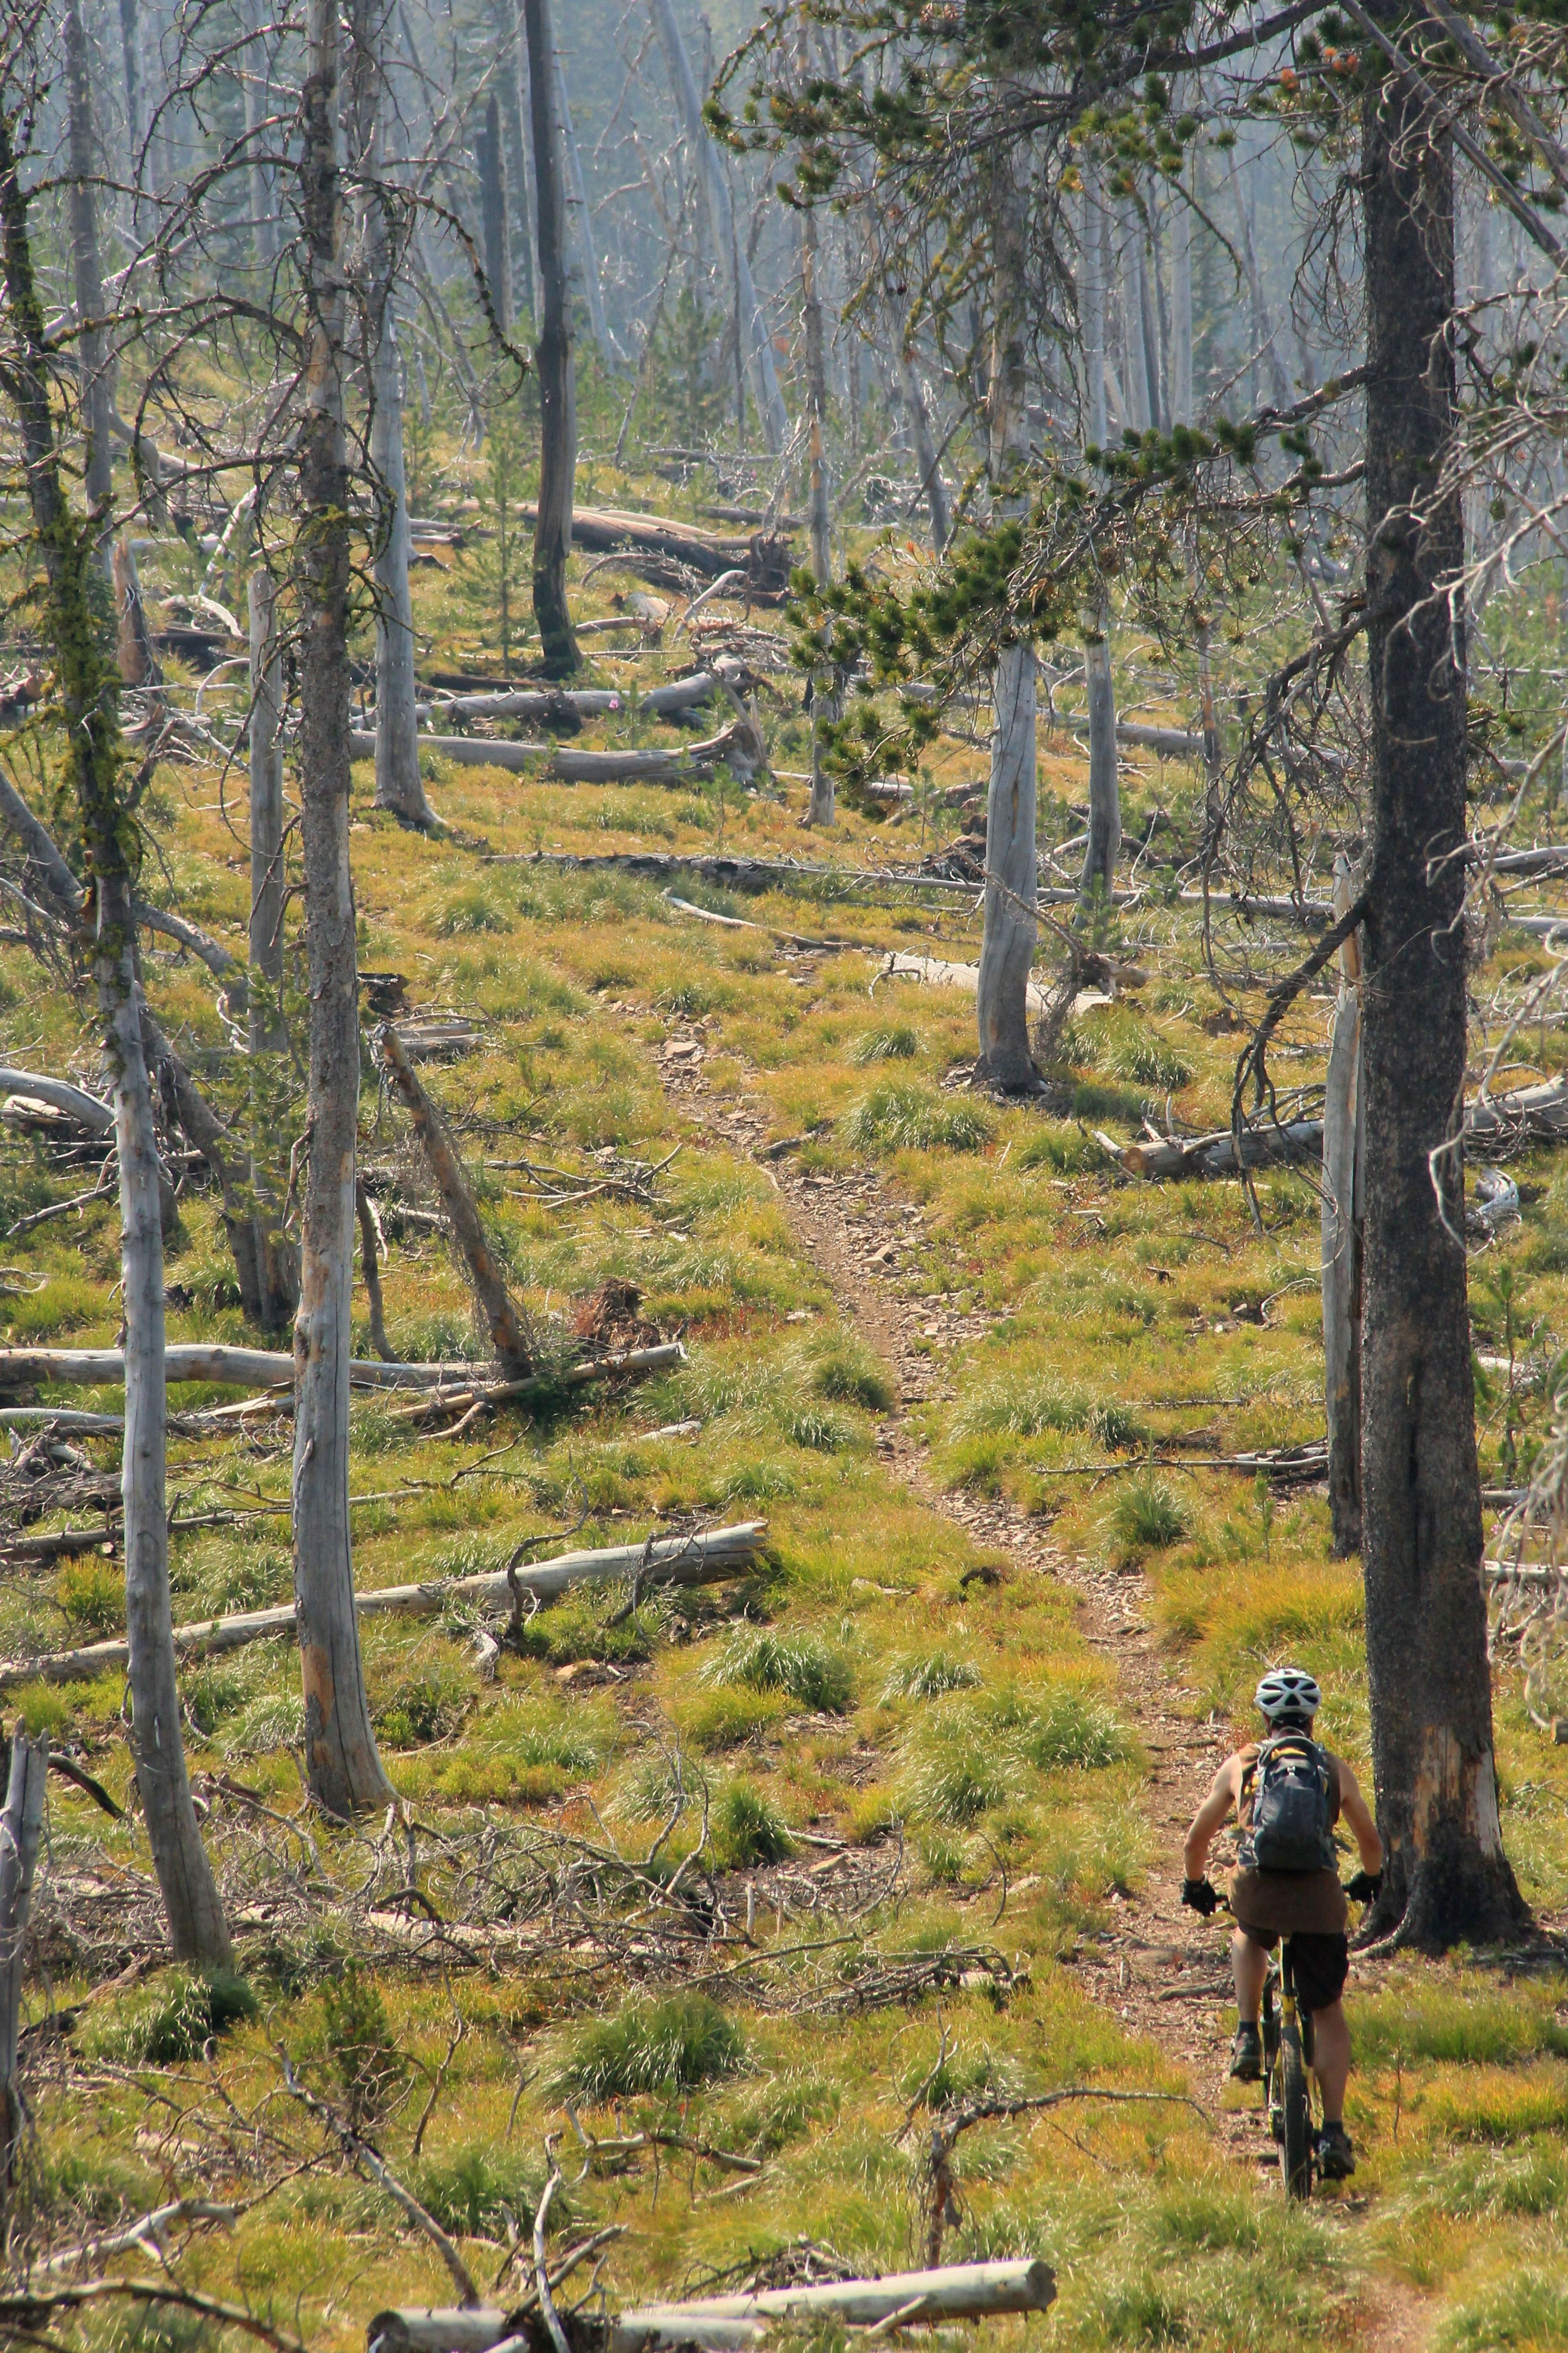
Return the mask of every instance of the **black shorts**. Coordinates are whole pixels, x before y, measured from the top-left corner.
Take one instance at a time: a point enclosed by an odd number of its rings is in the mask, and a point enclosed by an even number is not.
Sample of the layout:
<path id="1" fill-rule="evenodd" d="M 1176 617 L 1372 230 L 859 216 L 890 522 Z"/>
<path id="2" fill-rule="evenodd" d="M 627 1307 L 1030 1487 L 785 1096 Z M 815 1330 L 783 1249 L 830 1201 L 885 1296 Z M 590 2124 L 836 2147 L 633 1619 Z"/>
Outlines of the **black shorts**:
<path id="1" fill-rule="evenodd" d="M 1291 1936 L 1293 1972 L 1298 1999 L 1302 2009 L 1311 2013 L 1327 2009 L 1341 1999 L 1348 1976 L 1349 1952 L 1347 1935 L 1293 1931 Z M 1279 1935 L 1241 1923 L 1242 1930 L 1248 1940 L 1266 1951 L 1273 1951 L 1279 1942 Z"/>

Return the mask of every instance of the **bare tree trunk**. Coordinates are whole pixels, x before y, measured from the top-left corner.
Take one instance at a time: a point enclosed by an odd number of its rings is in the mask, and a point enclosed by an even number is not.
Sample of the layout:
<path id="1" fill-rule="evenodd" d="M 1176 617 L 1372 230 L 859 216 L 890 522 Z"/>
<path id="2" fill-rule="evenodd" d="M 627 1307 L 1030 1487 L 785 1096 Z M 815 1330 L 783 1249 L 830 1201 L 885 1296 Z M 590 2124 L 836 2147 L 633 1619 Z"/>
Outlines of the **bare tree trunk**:
<path id="1" fill-rule="evenodd" d="M 308 251 L 308 368 L 299 448 L 299 587 L 301 604 L 300 765 L 310 1002 L 309 1063 L 300 1297 L 295 1329 L 297 1393 L 292 1488 L 296 1594 L 306 1715 L 305 1751 L 310 1792 L 326 1810 L 343 1817 L 391 1796 L 370 1723 L 354 1608 L 348 1500 L 350 1322 L 360 1050 L 353 900 L 349 853 L 351 676 L 346 645 L 351 547 L 343 411 L 344 296 L 338 114 L 340 71 L 337 0 L 310 0 L 300 117 L 300 213 Z"/>
<path id="2" fill-rule="evenodd" d="M 33 521 L 47 584 L 49 634 L 58 669 L 68 758 L 93 892 L 93 960 L 105 1051 L 112 1071 L 121 1219 L 121 1285 L 126 1339 L 122 1484 L 132 1734 L 138 1788 L 175 1956 L 207 1967 L 227 1964 L 231 1950 L 223 1911 L 196 1822 L 185 1766 L 172 1633 L 164 1486 L 163 1271 L 159 1162 L 135 970 L 135 923 L 121 771 L 117 674 L 101 644 L 89 582 L 94 561 L 92 525 L 73 516 L 62 483 L 47 371 L 48 338 L 33 267 L 26 212 L 12 142 L 12 116 L 0 107 L 0 224 L 4 236 L 8 386 L 17 409 Z"/>
<path id="3" fill-rule="evenodd" d="M 119 10 L 130 164 L 129 177 L 139 182 L 141 153 L 144 133 L 141 42 L 138 0 L 119 0 Z"/>
<path id="4" fill-rule="evenodd" d="M 1121 302 L 1126 365 L 1122 375 L 1130 425 L 1139 434 L 1148 430 L 1152 424 L 1149 359 L 1145 343 L 1145 318 L 1142 223 L 1135 209 L 1124 216 Z"/>
<path id="5" fill-rule="evenodd" d="M 820 294 L 817 282 L 818 242 L 815 216 L 808 206 L 800 216 L 802 278 L 809 428 L 808 462 L 808 518 L 813 575 L 819 586 L 831 581 L 830 514 L 824 434 L 827 400 L 825 341 Z M 836 822 L 835 782 L 825 762 L 825 730 L 841 716 L 837 673 L 830 663 L 813 671 L 811 791 L 807 822 L 814 827 L 829 827 Z"/>
<path id="6" fill-rule="evenodd" d="M 1461 575 L 1465 545 L 1458 501 L 1434 495 L 1456 425 L 1452 145 L 1428 99 L 1405 81 L 1375 75 L 1363 100 L 1362 170 L 1367 316 L 1366 471 L 1372 735 L 1371 853 L 1363 996 L 1366 1151 L 1363 1438 L 1363 1555 L 1374 1783 L 1386 1864 L 1373 1924 L 1429 1950 L 1516 1933 L 1528 1915 L 1502 1848 L 1495 1766 L 1464 1241 L 1461 1124 L 1468 1036 L 1462 915 L 1467 706 L 1462 612 L 1433 591 Z M 1397 26 L 1388 0 L 1375 0 L 1381 20 Z"/>
<path id="7" fill-rule="evenodd" d="M 665 50 L 679 109 L 703 190 L 713 250 L 717 256 L 733 255 L 740 313 L 736 326 L 747 355 L 747 371 L 769 454 L 781 455 L 788 439 L 788 420 L 773 363 L 773 346 L 742 239 L 736 235 L 728 187 L 714 145 L 704 125 L 696 82 L 671 0 L 651 0 L 654 20 Z"/>
<path id="8" fill-rule="evenodd" d="M 493 84 L 487 98 L 482 131 L 476 143 L 476 161 L 479 168 L 482 245 L 486 275 L 497 318 L 502 332 L 510 332 L 511 324 L 512 271 L 510 246 L 509 192 L 500 99 Z"/>
<path id="9" fill-rule="evenodd" d="M 566 202 L 572 234 L 571 242 L 576 256 L 595 343 L 606 367 L 615 368 L 623 357 L 608 326 L 584 172 L 558 47 L 555 56 L 555 89 L 565 166 Z"/>
<path id="10" fill-rule="evenodd" d="M 1194 422 L 1193 344 L 1192 211 L 1179 182 L 1173 190 L 1171 221 L 1172 263 L 1172 363 L 1169 392 L 1170 425 Z"/>
<path id="11" fill-rule="evenodd" d="M 1358 1158 L 1361 1061 L 1360 954 L 1353 937 L 1341 949 L 1341 983 L 1327 1066 L 1323 1128 L 1321 1222 L 1323 1330 L 1328 1450 L 1328 1481 L 1335 1553 L 1343 1557 L 1359 1551 L 1362 1539 L 1361 1421 L 1362 1397 L 1360 1339 L 1363 1239 Z M 1342 853 L 1335 860 L 1334 911 L 1342 916 L 1353 902 L 1348 861 Z"/>
<path id="12" fill-rule="evenodd" d="M 1108 432 L 1105 380 L 1106 259 L 1108 223 L 1098 166 L 1086 161 L 1083 170 L 1083 206 L 1080 240 L 1081 271 L 1079 307 L 1084 355 L 1085 399 L 1085 441 L 1092 447 L 1104 449 Z"/>
<path id="13" fill-rule="evenodd" d="M 578 670 L 581 661 L 566 598 L 565 576 L 571 537 L 576 443 L 574 373 L 564 241 L 565 226 L 560 133 L 553 102 L 553 41 L 550 0 L 521 0 L 528 48 L 541 294 L 540 333 L 535 360 L 542 413 L 540 480 L 533 555 L 533 605 L 541 634 L 542 666 L 547 676 L 562 678 Z"/>
<path id="14" fill-rule="evenodd" d="M 0 2228 L 7 2224 L 18 2172 L 20 2149 L 27 2121 L 27 2108 L 21 2087 L 18 2061 L 26 1936 L 29 1918 L 31 1893 L 43 1823 L 48 1746 L 47 1734 L 32 1741 L 20 1719 L 16 1722 L 10 1743 L 7 1791 L 0 1825 Z"/>
<path id="15" fill-rule="evenodd" d="M 984 932 L 977 986 L 978 1070 L 994 1084 L 1013 1091 L 1032 1089 L 1037 1079 L 1028 1036 L 1027 984 L 1036 943 L 1037 667 L 1033 644 L 1022 639 L 1005 648 L 995 670 L 988 801 Z M 1022 515 L 1027 504 L 1017 480 L 1026 457 L 1026 278 L 1025 255 L 1027 196 L 1010 157 L 999 155 L 989 164 L 993 249 L 993 343 L 988 403 L 994 512 L 998 520 Z"/>
<path id="16" fill-rule="evenodd" d="M 395 312 L 396 267 L 389 205 L 379 190 L 372 190 L 366 223 L 369 332 L 373 334 L 371 453 L 382 510 L 374 566 L 376 590 L 376 779 L 374 806 L 423 830 L 437 830 L 439 822 L 426 796 L 419 767 L 413 610 L 409 579 L 411 540 L 405 465 L 403 373 Z M 375 125 L 369 134 L 375 179 L 389 168 L 380 132 L 388 111 L 382 61 L 374 58 L 366 61 Z"/>
<path id="17" fill-rule="evenodd" d="M 532 170 L 528 145 L 527 127 L 531 106 L 521 0 L 512 0 L 510 69 L 503 69 L 500 77 L 500 97 L 509 172 L 509 190 L 511 199 L 511 249 L 515 291 L 519 291 L 535 330 L 540 315 L 535 235 L 531 211 Z"/>
<path id="18" fill-rule="evenodd" d="M 271 13 L 265 0 L 248 0 L 247 27 L 249 37 L 243 58 L 247 164 L 248 198 L 251 213 L 251 243 L 258 269 L 269 275 L 278 259 L 279 244 L 272 173 L 265 157 L 266 124 L 269 111 L 270 57 L 266 34 Z"/>
<path id="19" fill-rule="evenodd" d="M 68 0 L 64 17 L 70 168 L 69 207 L 82 421 L 86 443 L 85 485 L 89 512 L 99 520 L 99 561 L 108 572 L 113 557 L 106 523 L 112 495 L 112 448 L 110 418 L 113 405 L 113 378 L 101 324 L 105 311 L 94 182 L 99 171 L 90 90 L 90 66 L 86 32 L 78 0 Z"/>
<path id="20" fill-rule="evenodd" d="M 251 1163 L 257 1319 L 267 1331 L 282 1331 L 291 1322 L 300 1302 L 298 1253 L 283 1230 L 278 1206 L 281 1176 L 277 1145 L 281 1134 L 282 1057 L 288 1043 L 281 1006 L 284 963 L 283 779 L 280 735 L 281 679 L 274 584 L 268 573 L 258 570 L 249 582 L 250 683 L 251 702 L 248 755 L 250 878 L 248 1040 L 252 1069 L 250 1097 Z"/>
<path id="21" fill-rule="evenodd" d="M 384 1303 L 380 1279 L 380 1261 L 383 1240 L 373 1207 L 362 1179 L 356 1179 L 356 1210 L 360 1230 L 363 1277 L 366 1293 L 371 1342 L 378 1356 L 385 1362 L 395 1361 L 385 1331 Z"/>
<path id="22" fill-rule="evenodd" d="M 1089 824 L 1079 897 L 1086 912 L 1097 905 L 1110 909 L 1121 836 L 1116 737 L 1116 719 L 1109 640 L 1110 612 L 1108 599 L 1101 604 L 1100 630 L 1086 648 L 1089 763 Z"/>
<path id="23" fill-rule="evenodd" d="M 939 451 L 931 430 L 924 390 L 918 372 L 912 341 L 906 330 L 901 332 L 893 313 L 889 298 L 888 315 L 890 336 L 897 357 L 899 385 L 910 424 L 923 494 L 927 501 L 933 553 L 942 554 L 951 535 L 951 522 L 945 490 L 941 477 Z"/>
<path id="24" fill-rule="evenodd" d="M 1254 338 L 1273 400 L 1279 406 L 1289 406 L 1292 391 L 1277 346 L 1276 333 L 1264 290 L 1256 247 L 1251 204 L 1233 166 L 1231 182 L 1239 227 L 1244 270 L 1247 280 L 1252 311 Z"/>

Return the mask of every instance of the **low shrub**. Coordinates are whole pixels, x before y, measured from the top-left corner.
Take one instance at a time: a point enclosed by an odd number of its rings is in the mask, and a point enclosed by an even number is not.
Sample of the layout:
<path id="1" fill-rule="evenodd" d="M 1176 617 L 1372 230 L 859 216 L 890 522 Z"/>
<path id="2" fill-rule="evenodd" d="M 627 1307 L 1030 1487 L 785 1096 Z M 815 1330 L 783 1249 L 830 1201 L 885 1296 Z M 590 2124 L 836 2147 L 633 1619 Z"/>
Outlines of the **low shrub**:
<path id="1" fill-rule="evenodd" d="M 382 1992 L 372 1978 L 352 1962 L 338 1974 L 328 1978 L 321 1986 L 326 2043 L 337 2085 L 346 2102 L 350 2121 L 359 2127 L 381 2116 L 407 2075 L 408 2063 L 395 2042 Z"/>
<path id="2" fill-rule="evenodd" d="M 89 1633 L 106 1635 L 121 1628 L 125 1621 L 125 1588 L 123 1569 L 99 1555 L 88 1554 L 63 1562 L 57 1577 L 56 1595 L 68 1624 Z"/>
<path id="3" fill-rule="evenodd" d="M 600 2102 L 642 2094 L 691 2091 L 737 2072 L 745 2061 L 746 2046 L 739 2026 L 715 2003 L 702 1995 L 686 1994 L 658 2002 L 631 2004 L 614 2017 L 592 2022 L 574 2036 L 552 2084 L 555 2092 Z"/>

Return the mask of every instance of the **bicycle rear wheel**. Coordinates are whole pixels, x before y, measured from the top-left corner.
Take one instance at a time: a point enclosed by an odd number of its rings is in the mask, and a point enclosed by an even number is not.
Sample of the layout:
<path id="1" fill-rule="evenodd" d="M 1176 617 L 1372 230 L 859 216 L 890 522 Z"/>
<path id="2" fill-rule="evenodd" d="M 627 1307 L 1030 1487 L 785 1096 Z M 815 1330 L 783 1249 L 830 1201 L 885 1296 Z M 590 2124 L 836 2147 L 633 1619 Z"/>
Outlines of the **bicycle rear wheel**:
<path id="1" fill-rule="evenodd" d="M 1288 2199 L 1309 2200 L 1312 2186 L 1312 2137 L 1308 2081 L 1299 2025 L 1289 2020 L 1282 2026 L 1279 2064 L 1280 2152 L 1281 2173 Z"/>

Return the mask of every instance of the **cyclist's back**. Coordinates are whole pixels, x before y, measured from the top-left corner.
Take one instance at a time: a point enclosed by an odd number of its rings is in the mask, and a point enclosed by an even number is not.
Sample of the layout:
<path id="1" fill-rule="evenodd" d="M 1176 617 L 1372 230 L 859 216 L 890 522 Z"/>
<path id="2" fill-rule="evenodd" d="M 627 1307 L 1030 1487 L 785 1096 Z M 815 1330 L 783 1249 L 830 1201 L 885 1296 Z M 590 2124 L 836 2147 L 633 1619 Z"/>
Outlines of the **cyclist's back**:
<path id="1" fill-rule="evenodd" d="M 1341 2000 L 1349 1969 L 1347 1895 L 1369 1902 L 1377 1893 L 1383 1852 L 1375 1825 L 1350 1767 L 1312 1737 L 1321 1695 L 1314 1678 L 1293 1667 L 1266 1673 L 1255 1697 L 1269 1728 L 1264 1742 L 1241 1748 L 1225 1760 L 1187 1834 L 1182 1901 L 1207 1917 L 1221 1900 L 1204 1873 L 1213 1837 L 1234 1813 L 1240 1835 L 1229 1900 L 1237 1926 L 1231 1947 L 1238 2019 L 1230 2072 L 1237 2080 L 1256 2082 L 1263 2070 L 1258 2017 L 1268 1952 L 1289 1936 L 1298 1999 L 1315 2024 L 1315 2063 L 1325 2118 L 1317 2160 L 1323 2179 L 1345 2178 L 1355 2167 L 1342 2109 L 1352 2054 Z M 1356 1839 L 1363 1868 L 1346 1890 L 1339 1881 L 1331 1833 L 1342 1816 Z"/>

